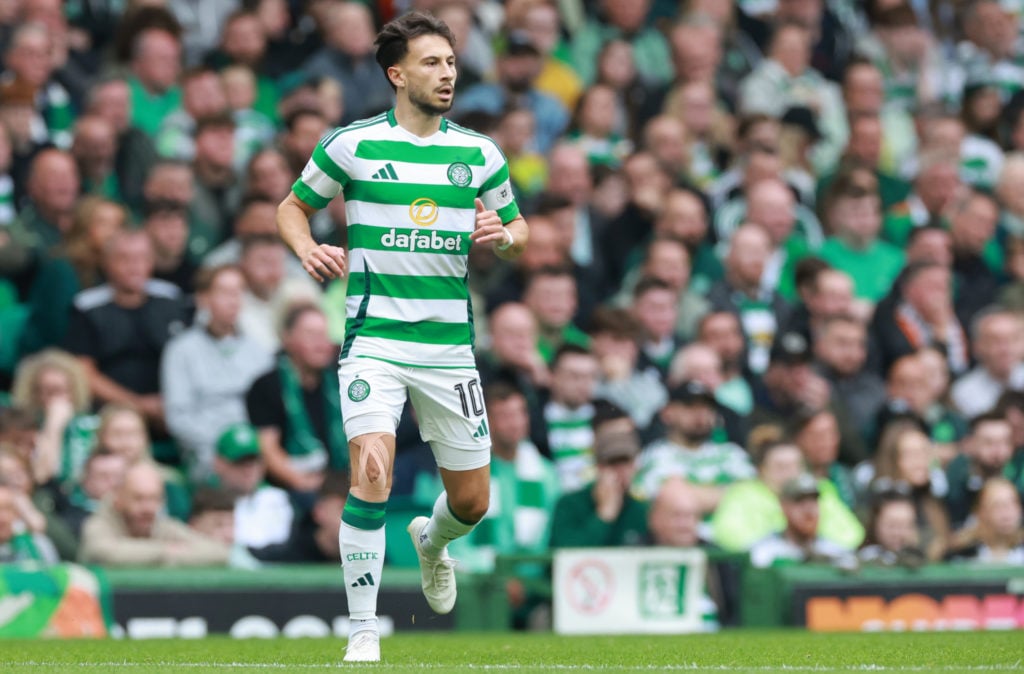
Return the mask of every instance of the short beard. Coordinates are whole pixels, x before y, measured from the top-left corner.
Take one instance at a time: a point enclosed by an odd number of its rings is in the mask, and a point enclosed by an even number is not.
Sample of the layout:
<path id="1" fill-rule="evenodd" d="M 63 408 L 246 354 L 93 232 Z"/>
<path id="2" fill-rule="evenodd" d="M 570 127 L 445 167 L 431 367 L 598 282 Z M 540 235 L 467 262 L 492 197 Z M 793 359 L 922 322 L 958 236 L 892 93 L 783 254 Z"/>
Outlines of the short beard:
<path id="1" fill-rule="evenodd" d="M 712 437 L 713 429 L 710 429 L 706 431 L 699 431 L 695 433 L 682 433 L 680 434 L 689 447 L 698 447 L 702 445 Z"/>
<path id="2" fill-rule="evenodd" d="M 437 105 L 430 102 L 425 98 L 421 98 L 410 93 L 409 100 L 420 112 L 430 116 L 440 116 L 447 112 L 451 109 L 454 98 L 446 104 Z"/>

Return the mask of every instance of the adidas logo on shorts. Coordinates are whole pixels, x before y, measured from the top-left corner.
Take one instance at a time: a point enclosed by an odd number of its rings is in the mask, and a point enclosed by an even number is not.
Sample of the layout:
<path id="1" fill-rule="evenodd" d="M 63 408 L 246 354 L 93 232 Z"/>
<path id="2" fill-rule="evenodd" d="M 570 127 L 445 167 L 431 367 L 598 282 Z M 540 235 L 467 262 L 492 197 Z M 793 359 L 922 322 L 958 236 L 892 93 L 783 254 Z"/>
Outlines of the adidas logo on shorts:
<path id="1" fill-rule="evenodd" d="M 483 438 L 489 436 L 489 430 L 486 423 L 486 420 L 482 420 L 474 433 L 472 437 L 475 438 Z"/>

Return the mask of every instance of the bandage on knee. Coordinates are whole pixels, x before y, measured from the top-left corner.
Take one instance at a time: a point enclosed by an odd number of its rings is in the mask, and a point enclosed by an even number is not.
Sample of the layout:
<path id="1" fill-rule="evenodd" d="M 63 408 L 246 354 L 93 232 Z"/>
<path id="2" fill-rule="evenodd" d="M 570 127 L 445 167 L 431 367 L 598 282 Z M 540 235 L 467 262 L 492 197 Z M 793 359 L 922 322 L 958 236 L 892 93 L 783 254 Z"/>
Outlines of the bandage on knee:
<path id="1" fill-rule="evenodd" d="M 352 465 L 353 481 L 352 493 L 359 498 L 369 501 L 379 501 L 386 500 L 389 494 L 392 463 L 391 453 L 384 441 L 384 433 L 371 433 L 356 439 L 352 441 L 359 447 L 357 465 Z"/>

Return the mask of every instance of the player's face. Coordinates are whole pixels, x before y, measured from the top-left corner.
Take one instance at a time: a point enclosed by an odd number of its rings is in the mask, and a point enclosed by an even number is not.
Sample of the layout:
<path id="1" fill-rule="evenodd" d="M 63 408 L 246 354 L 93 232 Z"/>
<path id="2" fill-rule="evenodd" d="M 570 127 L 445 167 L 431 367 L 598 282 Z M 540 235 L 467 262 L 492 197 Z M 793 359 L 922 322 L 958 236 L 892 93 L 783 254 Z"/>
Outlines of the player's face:
<path id="1" fill-rule="evenodd" d="M 454 97 L 454 86 L 456 78 L 455 56 L 451 46 L 446 39 L 438 35 L 423 35 L 409 41 L 407 55 L 399 64 L 399 69 L 404 80 L 404 89 L 411 103 L 422 112 L 431 115 L 441 115 L 451 108 Z"/>

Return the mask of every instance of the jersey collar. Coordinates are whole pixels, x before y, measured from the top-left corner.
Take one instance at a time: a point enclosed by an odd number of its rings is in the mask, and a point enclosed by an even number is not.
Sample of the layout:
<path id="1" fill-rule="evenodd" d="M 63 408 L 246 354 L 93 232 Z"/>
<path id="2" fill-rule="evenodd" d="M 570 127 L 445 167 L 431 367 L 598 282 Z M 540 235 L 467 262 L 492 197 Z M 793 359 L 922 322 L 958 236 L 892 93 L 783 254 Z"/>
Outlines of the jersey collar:
<path id="1" fill-rule="evenodd" d="M 391 128 L 398 126 L 394 108 L 392 108 L 387 110 L 386 117 Z M 448 119 L 442 116 L 439 129 L 440 133 L 446 133 L 448 128 Z"/>

